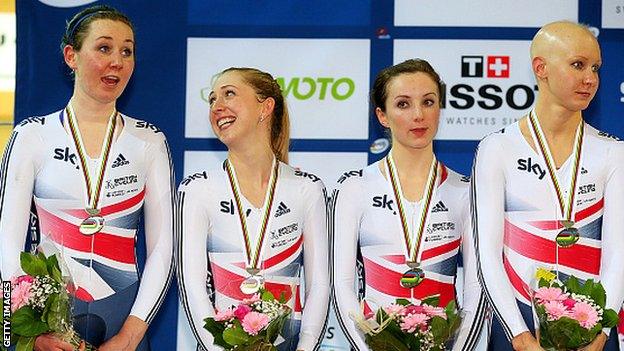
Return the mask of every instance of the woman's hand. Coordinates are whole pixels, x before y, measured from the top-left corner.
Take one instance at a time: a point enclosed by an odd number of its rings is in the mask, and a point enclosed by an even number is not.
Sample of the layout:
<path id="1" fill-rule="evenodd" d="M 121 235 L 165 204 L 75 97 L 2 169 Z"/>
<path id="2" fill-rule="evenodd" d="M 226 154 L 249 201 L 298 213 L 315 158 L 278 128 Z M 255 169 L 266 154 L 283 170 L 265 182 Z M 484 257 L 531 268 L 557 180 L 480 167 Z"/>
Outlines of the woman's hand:
<path id="1" fill-rule="evenodd" d="M 599 351 L 603 350 L 607 340 L 607 335 L 603 332 L 601 332 L 590 344 L 585 347 L 580 349 L 582 351 Z"/>
<path id="2" fill-rule="evenodd" d="M 539 344 L 535 337 L 531 333 L 527 331 L 522 333 L 518 335 L 512 339 L 512 345 L 514 350 L 519 351 L 544 351 Z"/>
<path id="3" fill-rule="evenodd" d="M 136 350 L 144 335 L 147 329 L 147 323 L 132 315 L 127 318 L 118 334 L 115 335 L 98 348 L 98 351 L 132 351 Z"/>
<path id="4" fill-rule="evenodd" d="M 74 346 L 67 342 L 61 340 L 57 337 L 51 334 L 44 334 L 39 336 L 35 339 L 34 348 L 35 351 L 75 351 Z M 78 351 L 85 351 L 85 343 L 81 342 Z"/>

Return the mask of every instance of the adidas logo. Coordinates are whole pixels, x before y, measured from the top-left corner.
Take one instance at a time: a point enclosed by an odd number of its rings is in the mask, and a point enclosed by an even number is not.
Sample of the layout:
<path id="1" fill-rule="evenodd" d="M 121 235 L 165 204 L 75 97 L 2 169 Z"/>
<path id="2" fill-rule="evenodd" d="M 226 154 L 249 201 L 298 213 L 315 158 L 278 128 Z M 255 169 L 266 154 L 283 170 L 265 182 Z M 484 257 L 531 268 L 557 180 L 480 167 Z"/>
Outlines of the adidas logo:
<path id="1" fill-rule="evenodd" d="M 291 211 L 286 205 L 284 202 L 280 202 L 277 209 L 274 217 L 276 218 L 288 213 Z"/>
<path id="2" fill-rule="evenodd" d="M 431 212 L 433 213 L 438 212 L 448 212 L 448 208 L 446 207 L 442 201 L 440 201 L 432 208 Z"/>
<path id="3" fill-rule="evenodd" d="M 120 167 L 126 165 L 128 165 L 130 162 L 126 160 L 126 158 L 120 153 L 117 157 L 113 163 L 111 167 L 114 168 Z"/>
<path id="4" fill-rule="evenodd" d="M 581 167 L 581 171 L 580 174 L 585 174 L 589 172 L 583 167 Z"/>

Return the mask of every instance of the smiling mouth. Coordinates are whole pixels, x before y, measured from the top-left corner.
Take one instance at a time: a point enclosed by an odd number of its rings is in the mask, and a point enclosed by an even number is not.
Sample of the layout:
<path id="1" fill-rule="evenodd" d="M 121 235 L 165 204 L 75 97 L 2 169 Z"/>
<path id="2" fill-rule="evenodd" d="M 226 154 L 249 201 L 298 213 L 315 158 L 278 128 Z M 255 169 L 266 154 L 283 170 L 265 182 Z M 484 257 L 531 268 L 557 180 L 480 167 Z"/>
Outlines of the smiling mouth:
<path id="1" fill-rule="evenodd" d="M 236 119 L 235 117 L 224 117 L 217 120 L 217 125 L 220 130 L 222 130 L 229 127 L 229 126 L 233 124 Z"/>

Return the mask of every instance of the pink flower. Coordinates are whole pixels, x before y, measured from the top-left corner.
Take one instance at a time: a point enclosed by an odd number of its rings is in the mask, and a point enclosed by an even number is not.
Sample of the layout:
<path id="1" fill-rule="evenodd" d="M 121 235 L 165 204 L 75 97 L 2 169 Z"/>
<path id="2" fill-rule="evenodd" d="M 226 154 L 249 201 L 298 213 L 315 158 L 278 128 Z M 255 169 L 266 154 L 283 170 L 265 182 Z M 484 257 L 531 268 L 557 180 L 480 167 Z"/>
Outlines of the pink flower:
<path id="1" fill-rule="evenodd" d="M 432 317 L 437 316 L 446 319 L 447 317 L 445 312 L 443 308 L 439 307 L 431 306 L 427 305 L 423 305 L 423 309 L 426 314 Z"/>
<path id="2" fill-rule="evenodd" d="M 224 321 L 229 320 L 235 317 L 233 308 L 229 308 L 223 311 L 217 311 L 216 315 L 214 318 L 215 321 Z"/>
<path id="3" fill-rule="evenodd" d="M 423 313 L 417 313 L 415 314 L 410 314 L 404 317 L 402 323 L 400 323 L 401 329 L 406 332 L 412 333 L 418 329 L 422 329 L 422 327 L 426 327 L 427 322 L 430 317 Z"/>
<path id="4" fill-rule="evenodd" d="M 402 312 L 405 308 L 404 306 L 397 304 L 391 304 L 388 306 L 384 307 L 384 311 L 389 315 L 398 315 L 402 313 Z"/>
<path id="5" fill-rule="evenodd" d="M 236 317 L 237 318 L 241 321 L 243 321 L 244 317 L 253 310 L 252 309 L 252 308 L 247 305 L 242 304 L 238 306 L 234 312 L 233 312 Z"/>
<path id="6" fill-rule="evenodd" d="M 16 279 L 16 284 L 12 287 L 11 296 L 11 311 L 14 312 L 18 309 L 28 304 L 31 296 L 31 291 L 30 291 L 32 283 L 32 279 L 29 281 L 25 279 L 18 283 L 19 277 L 17 281 Z"/>
<path id="7" fill-rule="evenodd" d="M 16 285 L 22 282 L 26 282 L 31 283 L 35 280 L 34 279 L 32 276 L 28 275 L 24 275 L 17 277 L 13 277 L 11 280 L 12 285 Z"/>
<path id="8" fill-rule="evenodd" d="M 567 309 L 571 309 L 575 306 L 576 302 L 574 299 L 570 298 L 565 298 L 567 299 L 563 300 L 563 304 Z"/>
<path id="9" fill-rule="evenodd" d="M 269 324 L 269 317 L 265 314 L 254 311 L 247 313 L 241 323 L 244 331 L 251 335 L 257 335 L 259 331 L 260 331 Z"/>
<path id="10" fill-rule="evenodd" d="M 243 304 L 250 305 L 254 303 L 255 302 L 260 301 L 260 294 L 256 293 L 249 298 L 244 298 L 242 302 Z"/>
<path id="11" fill-rule="evenodd" d="M 581 326 L 585 328 L 590 329 L 596 325 L 599 319 L 598 313 L 592 306 L 585 302 L 579 300 L 574 306 L 571 312 L 571 318 L 577 320 Z"/>
<path id="12" fill-rule="evenodd" d="M 564 316 L 568 316 L 568 312 L 565 305 L 562 302 L 558 301 L 549 301 L 544 304 L 544 306 L 546 311 L 548 315 L 548 320 L 556 320 Z"/>
<path id="13" fill-rule="evenodd" d="M 410 305 L 406 307 L 405 308 L 402 313 L 403 315 L 414 314 L 418 314 L 425 313 L 425 310 L 423 306 L 419 305 Z"/>
<path id="14" fill-rule="evenodd" d="M 547 288 L 543 287 L 538 289 L 535 293 L 535 298 L 544 302 L 551 301 L 561 301 L 565 300 L 568 296 L 568 294 L 564 294 L 560 288 L 551 287 Z"/>

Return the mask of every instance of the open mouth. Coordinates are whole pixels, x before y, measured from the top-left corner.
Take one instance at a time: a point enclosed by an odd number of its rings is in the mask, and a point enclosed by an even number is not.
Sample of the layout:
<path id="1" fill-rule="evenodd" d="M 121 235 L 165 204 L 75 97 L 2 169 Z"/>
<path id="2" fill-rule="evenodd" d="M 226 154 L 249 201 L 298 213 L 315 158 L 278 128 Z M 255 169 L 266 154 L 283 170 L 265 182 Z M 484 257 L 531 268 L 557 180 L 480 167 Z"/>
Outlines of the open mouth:
<path id="1" fill-rule="evenodd" d="M 227 128 L 233 124 L 236 119 L 235 117 L 222 117 L 217 120 L 217 125 L 220 130 L 226 129 Z"/>
<path id="2" fill-rule="evenodd" d="M 105 76 L 101 78 L 101 81 L 105 84 L 109 86 L 114 86 L 118 84 L 120 80 L 118 77 L 114 76 Z"/>

